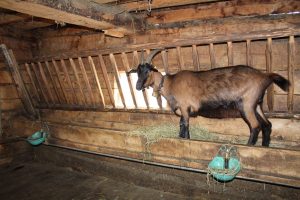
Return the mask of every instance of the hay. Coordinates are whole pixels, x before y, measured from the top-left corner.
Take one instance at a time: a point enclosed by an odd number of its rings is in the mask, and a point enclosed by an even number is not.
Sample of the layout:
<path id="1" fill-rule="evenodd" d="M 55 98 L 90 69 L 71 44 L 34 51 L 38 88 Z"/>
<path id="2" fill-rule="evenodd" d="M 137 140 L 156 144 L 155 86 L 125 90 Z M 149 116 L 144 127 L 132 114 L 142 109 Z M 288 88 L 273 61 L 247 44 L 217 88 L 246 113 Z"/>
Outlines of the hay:
<path id="1" fill-rule="evenodd" d="M 148 145 L 152 143 L 156 142 L 163 138 L 178 138 L 179 128 L 179 126 L 175 126 L 174 124 L 168 123 L 168 124 L 148 126 L 142 127 L 129 132 L 130 135 L 135 135 L 144 137 L 146 140 L 146 144 Z M 219 138 L 216 133 L 209 132 L 208 130 L 198 125 L 194 125 L 190 127 L 190 133 L 191 139 L 197 140 L 214 141 L 218 140 Z"/>

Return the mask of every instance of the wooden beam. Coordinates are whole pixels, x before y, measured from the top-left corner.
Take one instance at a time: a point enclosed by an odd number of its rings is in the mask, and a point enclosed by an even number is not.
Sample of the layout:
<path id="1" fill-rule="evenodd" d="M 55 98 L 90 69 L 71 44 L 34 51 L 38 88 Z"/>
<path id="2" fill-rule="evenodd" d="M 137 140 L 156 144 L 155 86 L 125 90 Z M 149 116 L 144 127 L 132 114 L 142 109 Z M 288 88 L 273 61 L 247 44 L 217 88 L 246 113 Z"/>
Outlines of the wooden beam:
<path id="1" fill-rule="evenodd" d="M 108 91 L 109 95 L 113 108 L 115 108 L 115 104 L 114 97 L 111 84 L 110 83 L 108 75 L 107 68 L 106 66 L 102 55 L 98 55 L 99 60 L 101 69 L 103 74 L 104 78 Z"/>
<path id="2" fill-rule="evenodd" d="M 232 1 L 225 1 L 217 2 L 209 4 L 199 4 L 181 8 L 174 9 L 170 9 L 163 11 L 152 11 L 151 16 L 147 18 L 147 22 L 150 24 L 167 24 L 182 22 L 192 21 L 193 23 L 197 20 L 203 20 L 221 18 L 239 16 L 254 16 L 252 15 L 260 16 L 272 14 L 286 13 L 293 12 L 298 12 L 300 9 L 300 2 L 292 0 L 279 0 L 259 1 L 245 0 L 239 1 L 236 0 Z"/>
<path id="3" fill-rule="evenodd" d="M 131 74 L 127 74 L 127 78 L 129 85 L 130 90 L 132 99 L 136 109 L 138 106 L 137 107 L 136 94 L 136 90 L 134 89 L 134 85 L 135 85 L 133 81 L 132 76 Z M 122 52 L 121 56 L 124 68 L 125 68 L 126 72 L 129 72 L 130 70 L 129 64 L 127 56 L 128 55 L 124 52 Z"/>
<path id="4" fill-rule="evenodd" d="M 116 28 L 118 29 L 118 31 L 124 34 L 129 34 L 133 33 L 132 26 L 134 26 L 136 30 L 140 30 L 142 23 L 129 13 L 120 12 L 122 11 L 116 8 L 112 8 L 108 6 L 96 4 L 91 1 L 76 0 L 69 2 L 62 1 L 56 2 L 58 1 L 37 0 L 33 1 L 29 0 L 20 1 L 16 0 L 0 0 L 0 7 L 12 10 L 30 15 L 53 20 L 59 22 L 63 22 L 100 30 L 110 30 Z"/>
<path id="5" fill-rule="evenodd" d="M 59 69 L 57 64 L 55 60 L 53 59 L 52 58 L 52 63 L 54 67 L 56 76 L 57 76 L 58 82 L 63 94 L 63 98 L 64 97 L 66 103 L 69 103 L 70 102 L 68 98 L 67 97 L 65 89 L 63 84 L 63 80 L 61 78 Z"/>
<path id="6" fill-rule="evenodd" d="M 209 46 L 209 51 L 211 64 L 211 68 L 215 68 L 216 66 L 216 61 L 215 56 L 214 47 L 213 43 L 210 43 Z"/>
<path id="7" fill-rule="evenodd" d="M 44 91 L 42 83 L 40 80 L 40 77 L 37 69 L 35 64 L 33 63 L 31 63 L 32 68 L 35 76 L 35 78 L 37 81 L 37 89 L 38 87 L 42 95 L 41 96 L 43 97 L 44 101 L 47 105 L 49 108 L 49 103 L 48 98 Z"/>
<path id="8" fill-rule="evenodd" d="M 233 50 L 232 43 L 233 42 L 229 41 L 227 43 L 227 49 L 228 63 L 229 66 L 233 66 Z"/>
<path id="9" fill-rule="evenodd" d="M 95 65 L 91 56 L 89 56 L 88 59 L 90 66 L 94 75 L 95 80 L 97 85 L 97 89 L 98 88 L 101 101 L 101 102 L 103 105 L 104 108 L 105 106 L 105 102 L 104 97 L 100 83 L 97 73 Z"/>
<path id="10" fill-rule="evenodd" d="M 294 104 L 294 96 L 295 84 L 294 80 L 295 62 L 295 40 L 294 36 L 290 36 L 289 38 L 288 47 L 288 79 L 290 82 L 291 86 L 290 86 L 288 91 L 287 102 L 288 112 L 291 113 L 293 112 Z"/>
<path id="11" fill-rule="evenodd" d="M 83 104 L 87 104 L 87 102 L 85 96 L 83 92 L 83 90 L 81 86 L 80 79 L 78 75 L 78 71 L 77 71 L 75 63 L 73 59 L 71 57 L 69 60 L 74 74 L 75 76 L 76 81 L 80 91 L 81 97 Z"/>
<path id="12" fill-rule="evenodd" d="M 160 1 L 156 0 L 151 2 L 151 7 L 152 9 L 165 8 L 167 7 L 168 8 L 172 7 L 188 5 L 190 4 L 205 3 L 217 1 L 218 0 L 158 0 Z M 134 11 L 145 10 L 149 9 L 149 5 L 148 1 L 136 1 L 126 2 L 125 0 L 125 3 L 120 2 L 120 7 L 126 10 L 127 11 Z M 110 4 L 115 4 L 115 2 L 114 2 Z"/>
<path id="13" fill-rule="evenodd" d="M 36 114 L 34 105 L 26 88 L 20 73 L 18 64 L 16 60 L 12 51 L 7 49 L 6 45 L 2 44 L 1 43 L 0 48 L 3 53 L 5 58 L 5 62 L 6 62 L 12 74 L 14 81 L 17 85 L 18 86 L 17 89 L 20 96 L 25 109 L 28 115 L 33 118 L 36 118 L 37 116 Z"/>
<path id="14" fill-rule="evenodd" d="M 163 64 L 164 69 L 166 74 L 170 73 L 169 72 L 168 67 L 168 59 L 167 50 L 162 50 L 161 53 Z"/>
<path id="15" fill-rule="evenodd" d="M 59 95 L 58 90 L 58 89 L 54 80 L 54 78 L 51 72 L 49 63 L 47 60 L 45 63 L 47 71 L 48 71 L 50 77 L 51 83 L 52 81 L 53 88 L 57 97 L 57 98 L 59 102 L 59 103 L 63 103 L 62 102 Z"/>
<path id="16" fill-rule="evenodd" d="M 251 45 L 251 40 L 249 39 L 247 40 L 246 41 L 246 62 L 248 66 L 252 66 L 252 60 Z"/>
<path id="17" fill-rule="evenodd" d="M 25 68 L 30 79 L 33 89 L 34 92 L 38 102 L 42 101 L 41 100 L 40 96 L 39 95 L 38 91 L 36 87 L 36 85 L 33 78 L 29 65 L 26 63 L 25 64 Z"/>
<path id="18" fill-rule="evenodd" d="M 272 38 L 269 37 L 267 40 L 266 53 L 266 70 L 268 73 L 272 73 L 273 72 L 272 65 Z M 268 87 L 267 92 L 267 103 L 269 110 L 270 111 L 272 112 L 273 111 L 274 103 L 274 88 L 273 83 L 272 85 Z"/>
<path id="19" fill-rule="evenodd" d="M 44 71 L 42 66 L 40 62 L 38 62 L 39 70 L 43 81 L 47 90 L 47 94 L 48 93 L 53 104 L 55 104 L 55 100 L 53 95 L 51 91 L 50 85 L 47 79 Z"/>
<path id="20" fill-rule="evenodd" d="M 81 57 L 78 57 L 79 67 L 80 65 L 81 72 L 83 75 L 83 77 L 85 81 L 86 87 L 88 88 L 89 94 L 92 100 L 92 104 L 95 106 L 96 104 L 95 97 L 94 97 L 92 89 L 87 75 L 86 70 Z"/>
<path id="21" fill-rule="evenodd" d="M 113 54 L 110 54 L 109 56 L 111 63 L 112 67 L 114 71 L 115 76 L 117 85 L 118 87 L 119 92 L 124 108 L 126 108 L 125 98 L 124 97 L 124 93 L 122 89 L 120 80 L 119 73 L 115 58 Z"/>
<path id="22" fill-rule="evenodd" d="M 181 47 L 179 46 L 176 47 L 177 56 L 177 60 L 179 68 L 179 70 L 184 70 L 185 68 L 184 64 L 184 60 L 181 53 Z"/>
<path id="23" fill-rule="evenodd" d="M 66 65 L 63 59 L 60 60 L 61 64 L 64 74 L 65 77 L 71 89 L 73 94 L 72 97 L 74 97 L 74 101 L 73 102 L 74 104 L 79 103 L 76 93 L 73 86 L 72 82 L 70 78 L 70 76 L 67 69 Z"/>
<path id="24" fill-rule="evenodd" d="M 197 47 L 196 45 L 192 45 L 192 56 L 194 68 L 195 71 L 200 71 L 200 63 L 198 54 Z"/>

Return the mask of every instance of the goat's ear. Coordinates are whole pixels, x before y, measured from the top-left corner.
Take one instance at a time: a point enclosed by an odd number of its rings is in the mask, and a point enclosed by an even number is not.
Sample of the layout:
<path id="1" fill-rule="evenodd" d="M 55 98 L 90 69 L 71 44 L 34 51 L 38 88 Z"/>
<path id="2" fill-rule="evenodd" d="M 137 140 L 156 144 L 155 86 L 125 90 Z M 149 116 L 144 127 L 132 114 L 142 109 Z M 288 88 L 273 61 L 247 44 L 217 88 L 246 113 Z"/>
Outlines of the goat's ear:
<path id="1" fill-rule="evenodd" d="M 128 75 L 131 73 L 136 73 L 137 71 L 137 69 L 132 69 L 129 71 L 125 73 Z"/>

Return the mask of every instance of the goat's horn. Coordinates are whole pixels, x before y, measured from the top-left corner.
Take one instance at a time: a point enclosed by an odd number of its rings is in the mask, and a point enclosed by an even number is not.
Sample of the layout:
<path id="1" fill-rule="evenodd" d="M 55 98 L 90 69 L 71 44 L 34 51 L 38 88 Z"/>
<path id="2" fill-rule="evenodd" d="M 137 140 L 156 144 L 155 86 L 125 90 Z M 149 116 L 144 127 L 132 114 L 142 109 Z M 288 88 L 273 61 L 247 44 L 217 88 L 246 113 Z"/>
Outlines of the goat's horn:
<path id="1" fill-rule="evenodd" d="M 163 50 L 161 49 L 156 49 L 152 51 L 148 56 L 145 62 L 146 63 L 150 64 L 152 59 L 153 59 L 153 57 L 159 52 Z"/>
<path id="2" fill-rule="evenodd" d="M 131 73 L 136 73 L 137 71 L 137 69 L 132 69 L 129 71 L 125 73 L 128 75 Z"/>
<path id="3" fill-rule="evenodd" d="M 144 50 L 142 50 L 141 53 L 141 64 L 144 64 Z"/>

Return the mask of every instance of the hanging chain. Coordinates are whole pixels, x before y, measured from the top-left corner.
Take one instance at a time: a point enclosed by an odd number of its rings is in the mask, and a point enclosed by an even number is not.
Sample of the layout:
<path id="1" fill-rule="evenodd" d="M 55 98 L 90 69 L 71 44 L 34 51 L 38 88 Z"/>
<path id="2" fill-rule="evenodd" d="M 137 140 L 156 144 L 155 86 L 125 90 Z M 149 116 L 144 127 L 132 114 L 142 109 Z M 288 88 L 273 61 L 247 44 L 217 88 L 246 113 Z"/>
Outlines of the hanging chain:
<path id="1" fill-rule="evenodd" d="M 152 0 L 148 0 L 148 5 L 147 9 L 149 17 L 151 15 L 152 7 Z"/>

